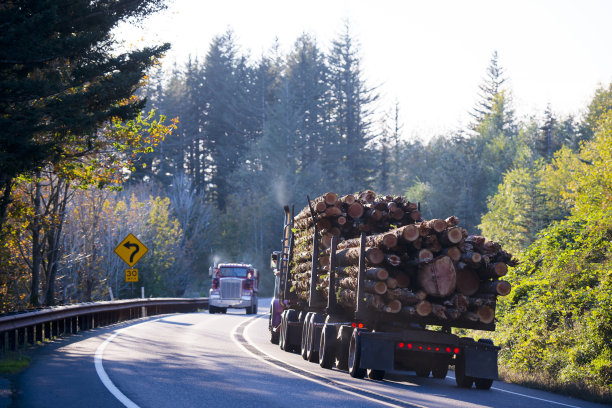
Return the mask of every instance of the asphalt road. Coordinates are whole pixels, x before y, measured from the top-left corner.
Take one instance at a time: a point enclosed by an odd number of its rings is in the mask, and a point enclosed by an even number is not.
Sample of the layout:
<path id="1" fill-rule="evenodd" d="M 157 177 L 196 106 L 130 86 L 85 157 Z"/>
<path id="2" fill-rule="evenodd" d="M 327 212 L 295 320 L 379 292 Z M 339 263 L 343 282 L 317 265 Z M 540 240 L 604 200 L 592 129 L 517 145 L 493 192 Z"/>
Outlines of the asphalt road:
<path id="1" fill-rule="evenodd" d="M 156 316 L 109 327 L 97 329 L 64 339 L 57 340 L 38 349 L 34 354 L 31 365 L 18 379 L 19 392 L 13 402 L 13 407 L 178 407 L 182 408 L 197 407 L 374 407 L 387 406 L 410 407 L 555 407 L 603 407 L 599 405 L 549 393 L 498 382 L 488 391 L 459 389 L 455 384 L 451 371 L 445 380 L 419 378 L 412 373 L 397 373 L 392 380 L 377 381 L 353 379 L 344 371 L 322 369 L 316 364 L 306 362 L 297 354 L 286 353 L 268 341 L 266 300 L 261 300 L 258 316 L 246 316 L 244 310 L 230 311 L 227 315 L 202 313 Z"/>

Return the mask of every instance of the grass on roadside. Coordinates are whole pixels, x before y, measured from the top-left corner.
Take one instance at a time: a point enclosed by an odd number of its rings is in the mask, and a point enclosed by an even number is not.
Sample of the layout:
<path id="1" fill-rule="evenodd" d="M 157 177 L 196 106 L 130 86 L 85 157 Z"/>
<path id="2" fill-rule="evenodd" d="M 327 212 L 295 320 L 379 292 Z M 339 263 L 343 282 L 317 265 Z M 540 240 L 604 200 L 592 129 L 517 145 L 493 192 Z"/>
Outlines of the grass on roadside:
<path id="1" fill-rule="evenodd" d="M 29 366 L 30 362 L 30 358 L 22 353 L 9 353 L 11 354 L 6 354 L 0 357 L 0 375 L 15 374 L 21 371 Z"/>
<path id="2" fill-rule="evenodd" d="M 540 373 L 522 373 L 513 371 L 505 367 L 500 364 L 498 368 L 499 370 L 499 378 L 505 382 L 512 383 L 531 388 L 539 389 L 566 395 L 590 401 L 609 404 L 612 403 L 612 390 L 608 390 L 602 387 L 594 387 L 586 384 L 572 383 L 562 383 Z"/>

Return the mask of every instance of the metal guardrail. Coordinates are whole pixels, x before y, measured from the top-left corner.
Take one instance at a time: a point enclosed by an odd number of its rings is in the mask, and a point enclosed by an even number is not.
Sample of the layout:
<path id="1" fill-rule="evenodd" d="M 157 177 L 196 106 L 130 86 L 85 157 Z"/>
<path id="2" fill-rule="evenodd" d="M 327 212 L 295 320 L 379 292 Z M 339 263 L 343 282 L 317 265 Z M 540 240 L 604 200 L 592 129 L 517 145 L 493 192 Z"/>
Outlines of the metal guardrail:
<path id="1" fill-rule="evenodd" d="M 189 313 L 208 306 L 208 298 L 149 298 L 86 303 L 48 308 L 29 312 L 0 316 L 0 351 L 16 350 L 52 338 L 77 333 L 81 331 L 142 317 L 153 315 L 171 313 Z"/>

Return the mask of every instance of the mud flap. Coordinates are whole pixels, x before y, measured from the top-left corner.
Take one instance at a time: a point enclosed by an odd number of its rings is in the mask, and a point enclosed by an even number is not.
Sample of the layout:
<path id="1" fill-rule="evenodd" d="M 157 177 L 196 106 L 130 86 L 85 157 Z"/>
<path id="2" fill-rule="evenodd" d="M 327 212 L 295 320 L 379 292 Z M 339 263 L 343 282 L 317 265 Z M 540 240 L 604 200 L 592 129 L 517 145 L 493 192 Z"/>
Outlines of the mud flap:
<path id="1" fill-rule="evenodd" d="M 393 339 L 389 338 L 381 338 L 384 336 L 376 336 L 376 333 L 361 332 L 361 351 L 360 368 L 389 371 L 393 370 L 394 366 L 394 353 L 395 343 Z"/>
<path id="2" fill-rule="evenodd" d="M 498 354 L 499 347 L 477 342 L 463 345 L 462 350 L 464 354 L 465 368 L 465 375 L 471 377 L 485 379 L 497 380 L 498 378 L 497 353 Z"/>

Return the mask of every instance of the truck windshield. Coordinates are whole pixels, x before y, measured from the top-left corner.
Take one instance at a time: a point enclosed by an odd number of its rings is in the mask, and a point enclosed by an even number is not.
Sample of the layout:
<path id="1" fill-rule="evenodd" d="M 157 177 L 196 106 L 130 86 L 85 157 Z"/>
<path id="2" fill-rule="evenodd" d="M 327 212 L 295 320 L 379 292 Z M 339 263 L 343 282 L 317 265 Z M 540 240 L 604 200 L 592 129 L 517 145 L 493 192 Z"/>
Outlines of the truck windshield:
<path id="1" fill-rule="evenodd" d="M 243 267 L 224 267 L 220 268 L 220 277 L 247 277 L 247 268 Z"/>

